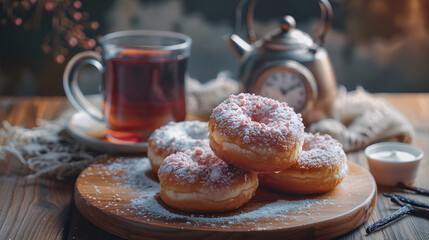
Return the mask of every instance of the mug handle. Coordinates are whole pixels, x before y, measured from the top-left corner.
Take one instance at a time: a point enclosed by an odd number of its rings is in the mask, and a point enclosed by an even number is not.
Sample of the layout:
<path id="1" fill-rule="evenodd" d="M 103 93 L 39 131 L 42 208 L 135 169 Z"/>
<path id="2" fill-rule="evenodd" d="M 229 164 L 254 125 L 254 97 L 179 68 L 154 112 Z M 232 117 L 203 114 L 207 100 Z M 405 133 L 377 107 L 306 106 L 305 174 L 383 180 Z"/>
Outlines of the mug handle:
<path id="1" fill-rule="evenodd" d="M 90 116 L 94 119 L 100 121 L 105 121 L 105 118 L 103 112 L 92 104 L 89 101 L 84 95 L 78 84 L 78 76 L 80 71 L 82 67 L 89 64 L 95 67 L 100 73 L 104 73 L 104 67 L 102 61 L 102 57 L 100 53 L 93 51 L 86 51 L 80 53 L 76 55 L 70 60 L 66 66 L 63 76 L 63 85 L 65 93 L 70 102 L 75 109 L 79 111 L 85 111 Z"/>

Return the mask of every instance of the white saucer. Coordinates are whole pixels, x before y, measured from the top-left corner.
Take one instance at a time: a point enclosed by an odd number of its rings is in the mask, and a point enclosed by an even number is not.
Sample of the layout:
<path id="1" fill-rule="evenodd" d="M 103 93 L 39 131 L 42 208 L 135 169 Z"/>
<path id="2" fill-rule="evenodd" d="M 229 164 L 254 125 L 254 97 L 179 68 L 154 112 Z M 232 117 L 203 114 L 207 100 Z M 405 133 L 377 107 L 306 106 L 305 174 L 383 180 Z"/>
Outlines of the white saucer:
<path id="1" fill-rule="evenodd" d="M 130 144 L 118 144 L 105 141 L 106 129 L 106 125 L 93 119 L 85 112 L 75 112 L 68 123 L 67 130 L 72 137 L 79 141 L 83 143 L 88 147 L 97 151 L 107 153 L 144 153 L 147 151 L 148 143 L 146 142 L 142 143 Z"/>

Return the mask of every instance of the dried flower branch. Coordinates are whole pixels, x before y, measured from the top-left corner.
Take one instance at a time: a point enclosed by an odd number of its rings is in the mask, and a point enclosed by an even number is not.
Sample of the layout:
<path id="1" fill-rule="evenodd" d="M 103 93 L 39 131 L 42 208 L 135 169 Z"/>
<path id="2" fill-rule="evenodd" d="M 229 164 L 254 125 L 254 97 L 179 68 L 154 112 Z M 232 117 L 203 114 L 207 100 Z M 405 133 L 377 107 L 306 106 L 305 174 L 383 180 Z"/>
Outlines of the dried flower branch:
<path id="1" fill-rule="evenodd" d="M 0 24 L 5 25 L 10 22 L 18 27 L 22 27 L 27 31 L 33 30 L 37 32 L 40 28 L 42 17 L 47 12 L 52 13 L 52 29 L 45 37 L 41 46 L 42 51 L 46 54 L 51 54 L 57 63 L 64 63 L 65 57 L 68 53 L 69 49 L 78 47 L 87 50 L 96 48 L 96 39 L 90 38 L 86 35 L 85 31 L 98 29 L 99 25 L 98 21 L 90 21 L 88 13 L 80 10 L 82 3 L 78 0 L 0 0 L 2 11 L 0 17 Z"/>

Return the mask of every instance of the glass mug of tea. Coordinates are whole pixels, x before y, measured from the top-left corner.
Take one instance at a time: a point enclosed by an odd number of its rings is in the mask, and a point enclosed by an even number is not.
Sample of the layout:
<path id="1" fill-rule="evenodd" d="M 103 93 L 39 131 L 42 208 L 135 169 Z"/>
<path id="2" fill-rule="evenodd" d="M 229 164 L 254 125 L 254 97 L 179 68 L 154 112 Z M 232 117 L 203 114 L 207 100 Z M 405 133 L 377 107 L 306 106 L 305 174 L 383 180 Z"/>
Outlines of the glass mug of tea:
<path id="1" fill-rule="evenodd" d="M 186 70 L 187 60 L 189 58 L 192 40 L 189 36 L 180 33 L 161 31 L 131 30 L 111 33 L 104 36 L 99 41 L 102 49 L 102 53 L 91 51 L 82 52 L 73 57 L 67 65 L 63 77 L 63 83 L 66 95 L 73 106 L 78 110 L 87 112 L 91 117 L 107 123 L 107 140 L 114 143 L 132 143 L 145 142 L 154 130 L 170 121 L 181 121 L 185 119 L 186 112 L 184 83 Z M 103 76 L 102 84 L 103 102 L 103 110 L 99 109 L 90 103 L 79 88 L 78 81 L 79 72 L 82 67 L 89 64 L 93 65 Z"/>

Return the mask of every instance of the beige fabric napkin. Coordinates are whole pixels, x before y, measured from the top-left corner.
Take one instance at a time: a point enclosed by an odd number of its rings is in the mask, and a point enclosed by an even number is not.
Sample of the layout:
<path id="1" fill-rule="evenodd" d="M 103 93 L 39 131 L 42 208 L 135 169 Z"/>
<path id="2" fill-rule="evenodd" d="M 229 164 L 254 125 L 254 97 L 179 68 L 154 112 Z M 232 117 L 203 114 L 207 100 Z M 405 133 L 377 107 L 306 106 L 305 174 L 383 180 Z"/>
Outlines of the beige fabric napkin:
<path id="1" fill-rule="evenodd" d="M 388 141 L 411 142 L 415 135 L 414 129 L 410 123 L 402 113 L 384 100 L 380 98 L 370 94 L 360 87 L 348 93 L 344 87 L 340 87 L 338 95 L 334 103 L 333 110 L 333 114 L 332 118 L 322 120 L 309 126 L 309 131 L 324 133 L 328 134 L 340 141 L 343 145 L 344 150 L 348 152 L 362 149 L 373 143 L 383 141 Z"/>
<path id="2" fill-rule="evenodd" d="M 5 160 L 14 161 L 19 161 L 34 172 L 26 177 L 35 177 L 43 175 L 55 177 L 60 180 L 74 179 L 85 167 L 92 163 L 105 158 L 106 154 L 97 152 L 87 148 L 84 144 L 77 141 L 70 136 L 65 129 L 72 115 L 76 111 L 72 110 L 68 110 L 59 118 L 51 121 L 40 119 L 36 122 L 38 126 L 30 129 L 20 126 L 13 126 L 7 121 L 0 122 L 0 163 Z"/>
<path id="3" fill-rule="evenodd" d="M 205 83 L 201 83 L 197 80 L 189 77 L 186 80 L 186 97 L 187 111 L 192 114 L 208 119 L 211 114 L 213 109 L 232 94 L 237 94 L 239 91 L 239 85 L 237 81 L 231 78 L 229 72 L 224 71 L 218 73 L 217 77 Z"/>

